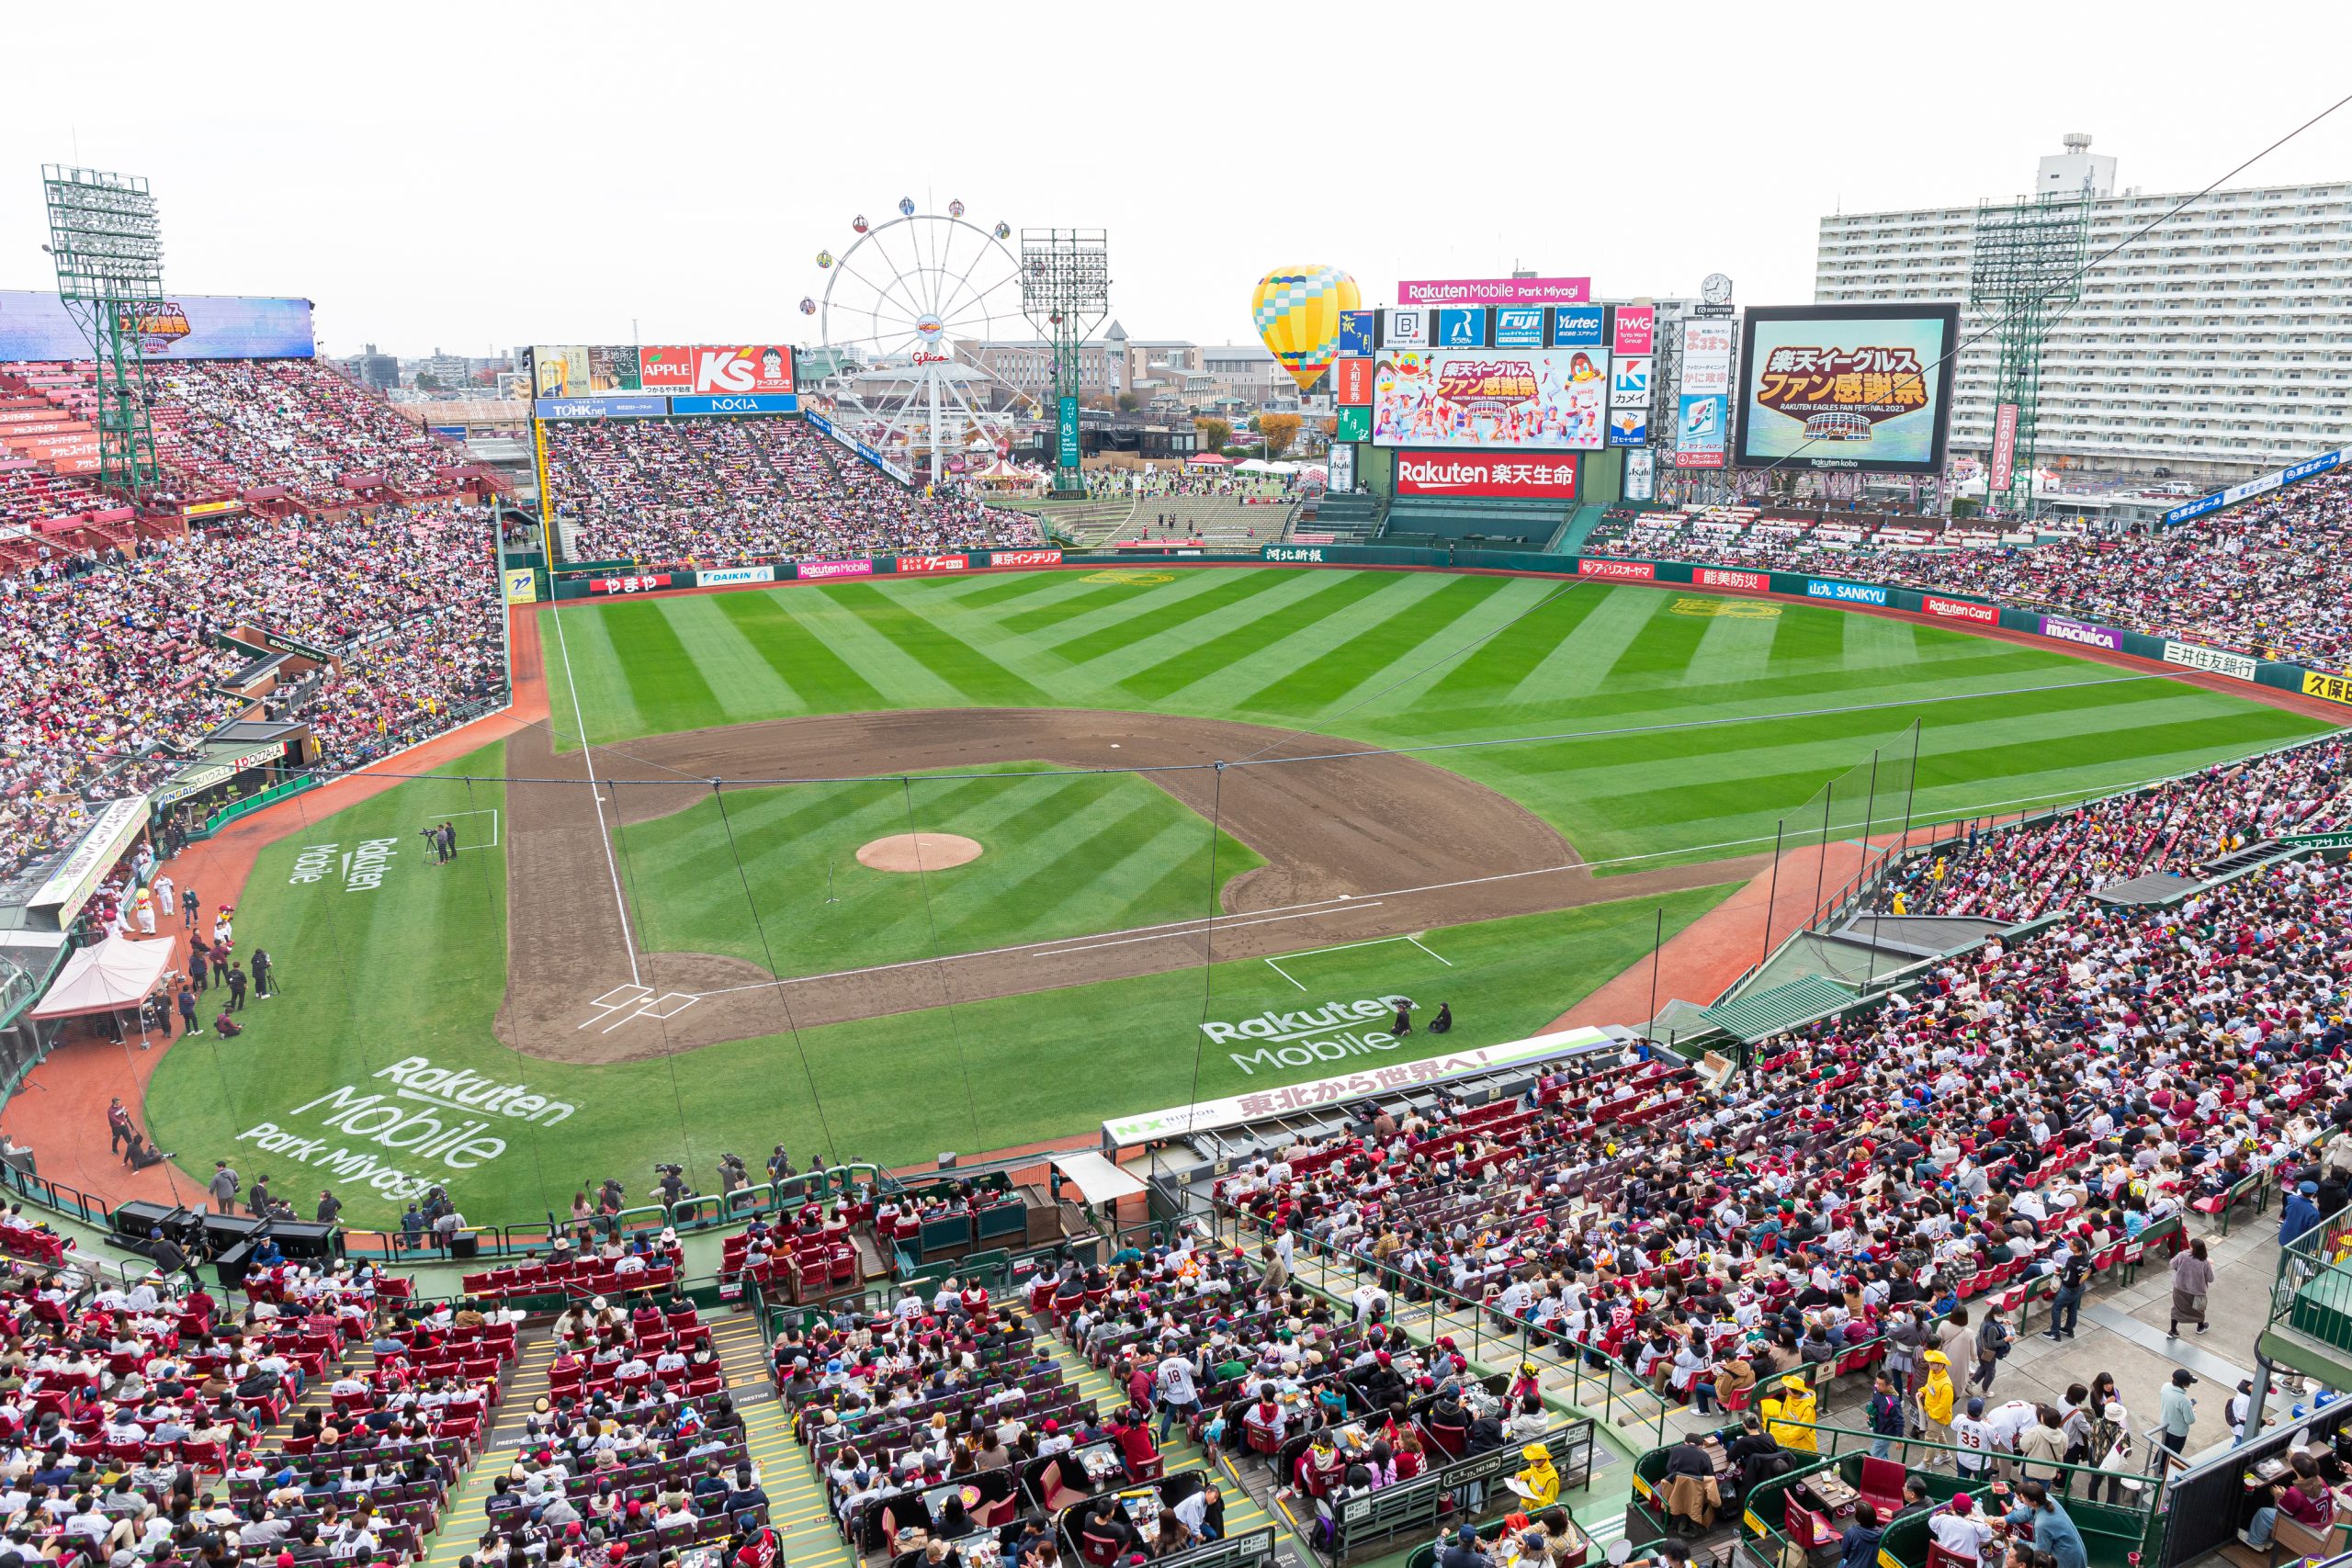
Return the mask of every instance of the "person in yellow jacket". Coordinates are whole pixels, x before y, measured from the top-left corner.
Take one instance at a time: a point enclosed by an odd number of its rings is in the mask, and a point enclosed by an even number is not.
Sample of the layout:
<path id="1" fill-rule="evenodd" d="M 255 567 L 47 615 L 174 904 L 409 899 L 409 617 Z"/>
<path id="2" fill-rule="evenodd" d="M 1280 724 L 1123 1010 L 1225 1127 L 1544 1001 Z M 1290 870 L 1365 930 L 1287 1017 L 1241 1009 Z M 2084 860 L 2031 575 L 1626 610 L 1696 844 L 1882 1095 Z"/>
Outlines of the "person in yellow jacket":
<path id="1" fill-rule="evenodd" d="M 1504 1483 L 1521 1499 L 1526 1511 L 1531 1514 L 1556 1504 L 1561 1491 L 1561 1478 L 1544 1444 L 1530 1442 L 1521 1449 L 1521 1456 L 1528 1465 Z"/>
<path id="2" fill-rule="evenodd" d="M 1771 1393 L 1758 1402 L 1758 1411 L 1765 1423 L 1768 1434 L 1785 1450 L 1805 1453 L 1817 1452 L 1817 1438 L 1815 1427 L 1818 1402 L 1813 1391 L 1802 1376 L 1792 1374 L 1783 1377 Z"/>
<path id="3" fill-rule="evenodd" d="M 1949 1358 L 1940 1350 L 1930 1348 L 1923 1352 L 1922 1360 L 1926 1370 L 1926 1379 L 1918 1393 L 1919 1407 L 1926 1422 L 1928 1441 L 1948 1445 L 1954 1442 L 1951 1423 L 1956 1401 L 1956 1392 L 1951 1377 Z"/>

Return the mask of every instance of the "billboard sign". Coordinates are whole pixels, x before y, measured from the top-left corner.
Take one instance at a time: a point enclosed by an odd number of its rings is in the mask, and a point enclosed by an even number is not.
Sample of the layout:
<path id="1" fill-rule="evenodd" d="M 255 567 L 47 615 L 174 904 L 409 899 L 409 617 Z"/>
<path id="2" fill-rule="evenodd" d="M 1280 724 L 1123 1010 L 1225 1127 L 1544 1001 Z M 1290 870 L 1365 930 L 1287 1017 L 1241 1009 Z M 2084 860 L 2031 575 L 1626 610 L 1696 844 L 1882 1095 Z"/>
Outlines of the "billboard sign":
<path id="1" fill-rule="evenodd" d="M 1061 564 L 1064 553 L 1059 549 L 1022 549 L 991 551 L 987 564 L 991 567 L 1040 567 Z"/>
<path id="2" fill-rule="evenodd" d="M 2038 619 L 2038 629 L 2043 636 L 2080 645 L 2111 650 L 2120 650 L 2123 647 L 2124 633 L 2116 628 L 2078 622 L 2069 618 L 2044 616 Z"/>
<path id="3" fill-rule="evenodd" d="M 1333 493 L 1349 493 L 1356 490 L 1355 460 L 1356 449 L 1353 445 L 1342 442 L 1333 445 L 1327 455 L 1327 489 Z"/>
<path id="4" fill-rule="evenodd" d="M 1574 500 L 1577 493 L 1577 457 L 1569 453 L 1532 453 L 1525 456 L 1435 451 L 1403 451 L 1397 455 L 1395 467 L 1396 493 L 1406 495 Z"/>
<path id="5" fill-rule="evenodd" d="M 294 299 L 175 295 L 133 306 L 124 322 L 136 333 L 145 357 L 175 360 L 219 358 L 311 358 L 316 355 L 310 301 Z M 27 290 L 0 290 L 0 362 L 89 360 L 92 349 L 79 324 L 54 294 Z"/>
<path id="6" fill-rule="evenodd" d="M 2342 705 L 2352 705 L 2352 678 L 2308 669 L 2303 672 L 2301 685 L 2303 694 Z"/>
<path id="7" fill-rule="evenodd" d="M 2002 402 L 1997 407 L 1991 452 L 1991 469 L 1988 484 L 1988 494 L 2000 494 L 2007 491 L 2012 484 L 2018 419 L 2018 405 L 2014 402 Z"/>
<path id="8" fill-rule="evenodd" d="M 2166 512 L 2163 520 L 2168 526 L 2197 518 L 2251 498 L 2352 463 L 2352 446 L 2319 454 L 2291 466 L 2192 501 Z"/>
<path id="9" fill-rule="evenodd" d="M 639 383 L 643 390 L 692 395 L 737 394 L 791 394 L 795 389 L 792 349 L 785 344 L 735 345 L 648 346 L 638 350 Z"/>
<path id="10" fill-rule="evenodd" d="M 755 413 L 769 414 L 798 412 L 797 394 L 742 394 L 714 396 L 673 397 L 667 400 L 671 415 L 683 416 Z"/>
<path id="11" fill-rule="evenodd" d="M 1369 309 L 1340 311 L 1338 351 L 1340 355 L 1367 356 L 1374 353 L 1376 312 Z"/>
<path id="12" fill-rule="evenodd" d="M 1384 347 L 1408 346 L 1427 346 L 1430 343 L 1432 311 L 1416 309 L 1393 309 L 1385 311 L 1381 342 Z"/>
<path id="13" fill-rule="evenodd" d="M 1657 569 L 1655 563 L 1611 558 L 1583 558 L 1577 560 L 1578 577 L 1615 581 L 1656 581 Z"/>
<path id="14" fill-rule="evenodd" d="M 1399 282 L 1397 297 L 1401 305 L 1570 305 L 1585 303 L 1590 297 L 1590 278 L 1514 278 L 1494 279 L 1407 280 Z"/>
<path id="15" fill-rule="evenodd" d="M 796 566 L 796 577 L 807 581 L 821 581 L 834 579 L 866 577 L 874 574 L 875 563 L 870 559 L 830 559 L 800 561 Z"/>
<path id="16" fill-rule="evenodd" d="M 1369 441 L 1372 437 L 1372 409 L 1367 406 L 1340 406 L 1335 412 L 1335 441 L 1342 444 Z"/>
<path id="17" fill-rule="evenodd" d="M 1075 395 L 1063 395 L 1057 398 L 1056 446 L 1057 466 L 1063 468 L 1075 468 L 1080 466 L 1081 455 L 1078 399 Z"/>
<path id="18" fill-rule="evenodd" d="M 672 573 L 661 572 L 609 578 L 592 578 L 589 583 L 589 592 L 598 594 L 629 594 L 669 588 L 672 582 Z"/>
<path id="19" fill-rule="evenodd" d="M 2222 674 L 2250 682 L 2256 680 L 2258 661 L 2245 655 L 2168 639 L 2164 644 L 2162 658 L 2165 662 L 2196 670 Z"/>
<path id="20" fill-rule="evenodd" d="M 1620 355 L 1612 358 L 1611 371 L 1611 389 L 1610 404 L 1612 409 L 1637 407 L 1646 409 L 1650 401 L 1654 359 L 1646 355 L 1632 356 Z"/>
<path id="21" fill-rule="evenodd" d="M 1770 590 L 1770 578 L 1769 572 L 1704 567 L 1693 568 L 1693 585 L 1763 592 Z"/>
<path id="22" fill-rule="evenodd" d="M 1626 453 L 1623 489 L 1623 499 L 1634 502 L 1647 502 L 1655 499 L 1655 468 L 1654 454 L 1645 448 Z"/>
<path id="23" fill-rule="evenodd" d="M 1684 323 L 1684 351 L 1679 390 L 1689 393 L 1729 393 L 1734 329 L 1728 321 L 1691 321 Z"/>
<path id="24" fill-rule="evenodd" d="M 775 568 L 772 565 L 759 565 L 701 570 L 696 572 L 697 586 L 725 586 L 772 582 L 775 581 Z"/>
<path id="25" fill-rule="evenodd" d="M 1544 346 L 1544 309 L 1539 306 L 1505 306 L 1497 308 L 1494 313 L 1493 345 L 1498 347 L 1539 348 Z"/>
<path id="26" fill-rule="evenodd" d="M 1744 318 L 1736 462 L 1741 467 L 1791 466 L 1934 476 L 1943 469 L 1959 309 L 1947 303 L 1751 308 Z"/>
<path id="27" fill-rule="evenodd" d="M 1446 309 L 1436 311 L 1438 346 L 1452 348 L 1474 348 L 1486 346 L 1487 311 L 1477 309 Z"/>
<path id="28" fill-rule="evenodd" d="M 1616 308 L 1612 341 L 1612 353 L 1621 355 L 1645 355 L 1653 353 L 1655 332 L 1655 308 L 1647 305 L 1622 305 Z"/>
<path id="29" fill-rule="evenodd" d="M 618 418 L 662 417 L 670 412 L 670 400 L 662 397 L 632 396 L 540 398 L 534 403 L 534 413 L 540 421 Z"/>
<path id="30" fill-rule="evenodd" d="M 1368 357 L 1341 357 L 1335 362 L 1335 393 L 1337 404 L 1341 407 L 1369 407 L 1373 400 L 1373 360 Z"/>
<path id="31" fill-rule="evenodd" d="M 1928 615 L 1940 619 L 1956 620 L 1983 625 L 1998 625 L 2000 611 L 1994 605 L 1948 598 L 1931 594 L 1922 595 L 1922 608 Z"/>
<path id="32" fill-rule="evenodd" d="M 1596 350 L 1385 351 L 1375 362 L 1372 439 L 1381 446 L 1428 447 L 1590 450 L 1603 446 L 1607 355 Z"/>
<path id="33" fill-rule="evenodd" d="M 893 570 L 899 574 L 929 574 L 960 572 L 970 568 L 970 557 L 965 554 L 942 555 L 902 555 L 896 558 Z"/>
<path id="34" fill-rule="evenodd" d="M 1605 445 L 1611 447 L 1631 448 L 1646 446 L 1648 438 L 1648 410 L 1645 404 L 1642 406 L 1614 409 L 1610 413 Z"/>
<path id="35" fill-rule="evenodd" d="M 1807 581 L 1805 591 L 1807 597 L 1848 603 L 1884 605 L 1888 604 L 1888 590 L 1883 586 L 1818 579 Z"/>
<path id="36" fill-rule="evenodd" d="M 1553 329 L 1552 344 L 1556 347 L 1600 347 L 1604 342 L 1604 311 L 1600 306 L 1556 307 L 1552 313 Z"/>
<path id="37" fill-rule="evenodd" d="M 1683 393 L 1679 396 L 1674 466 L 1678 468 L 1723 468 L 1725 465 L 1725 428 L 1728 399 L 1724 393 Z"/>

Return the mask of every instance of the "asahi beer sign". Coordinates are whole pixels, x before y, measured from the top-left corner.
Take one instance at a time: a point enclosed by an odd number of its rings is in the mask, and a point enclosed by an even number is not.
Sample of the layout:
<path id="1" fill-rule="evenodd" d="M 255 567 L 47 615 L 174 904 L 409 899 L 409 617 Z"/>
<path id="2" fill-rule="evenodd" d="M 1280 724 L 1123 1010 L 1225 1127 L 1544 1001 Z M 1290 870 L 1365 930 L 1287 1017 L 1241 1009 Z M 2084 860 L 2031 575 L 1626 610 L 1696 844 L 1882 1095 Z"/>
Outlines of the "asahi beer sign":
<path id="1" fill-rule="evenodd" d="M 292 1109 L 287 1125 L 265 1121 L 237 1135 L 274 1156 L 325 1171 L 336 1183 L 368 1186 L 394 1201 L 418 1198 L 452 1173 L 471 1170 L 508 1152 L 508 1141 L 492 1131 L 506 1120 L 554 1126 L 571 1118 L 577 1106 L 531 1090 L 526 1083 L 502 1083 L 469 1070 L 436 1066 L 425 1056 L 408 1056 L 374 1074 L 368 1084 L 345 1084 Z"/>
<path id="2" fill-rule="evenodd" d="M 1393 995 L 1351 1001 L 1333 1001 L 1311 1008 L 1279 1012 L 1271 1010 L 1239 1021 L 1205 1021 L 1199 1026 L 1211 1042 L 1227 1046 L 1253 1045 L 1253 1050 L 1230 1050 L 1231 1060 L 1246 1073 L 1311 1066 L 1318 1062 L 1343 1062 L 1351 1057 L 1396 1048 L 1397 1038 L 1380 1026 L 1392 1019 L 1397 1005 L 1408 998 Z"/>

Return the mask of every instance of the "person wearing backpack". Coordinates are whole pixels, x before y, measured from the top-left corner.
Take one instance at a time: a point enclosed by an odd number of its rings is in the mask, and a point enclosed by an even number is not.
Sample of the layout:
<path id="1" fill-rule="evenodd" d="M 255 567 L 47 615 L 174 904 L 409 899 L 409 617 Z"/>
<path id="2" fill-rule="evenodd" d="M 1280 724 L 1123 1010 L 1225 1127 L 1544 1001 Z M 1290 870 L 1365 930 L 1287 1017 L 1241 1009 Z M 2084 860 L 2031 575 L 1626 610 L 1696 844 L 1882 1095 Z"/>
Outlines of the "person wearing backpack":
<path id="1" fill-rule="evenodd" d="M 1993 1386 L 1997 1362 L 2008 1355 L 2013 1337 L 1998 1310 L 1989 1305 L 1975 1335 L 1976 1364 L 1970 1377 L 1970 1386 L 1989 1394 Z"/>
<path id="2" fill-rule="evenodd" d="M 2064 1260 L 2059 1267 L 2057 1288 L 2052 1301 L 2050 1327 L 2042 1337 L 2054 1341 L 2074 1337 L 2082 1298 L 2086 1287 L 2089 1271 L 2089 1258 L 2083 1249 L 2070 1248 Z"/>
<path id="3" fill-rule="evenodd" d="M 1875 1379 L 1874 1390 L 1867 1404 L 1868 1427 L 1871 1434 L 1870 1450 L 1872 1458 L 1892 1459 L 1894 1441 L 1905 1435 L 1905 1424 L 1904 1404 L 1889 1372 L 1882 1371 Z"/>

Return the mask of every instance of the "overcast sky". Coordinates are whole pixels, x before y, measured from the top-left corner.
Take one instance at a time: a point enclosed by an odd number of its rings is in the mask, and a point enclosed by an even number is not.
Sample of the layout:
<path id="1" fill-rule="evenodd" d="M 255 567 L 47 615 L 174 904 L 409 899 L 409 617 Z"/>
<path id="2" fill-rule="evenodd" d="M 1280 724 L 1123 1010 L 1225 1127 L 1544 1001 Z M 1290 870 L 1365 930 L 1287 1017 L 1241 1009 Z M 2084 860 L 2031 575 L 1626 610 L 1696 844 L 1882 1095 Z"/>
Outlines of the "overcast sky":
<path id="1" fill-rule="evenodd" d="M 1690 293 L 1710 270 L 1732 275 L 1743 304 L 1807 300 L 1819 216 L 2015 194 L 2067 130 L 2091 131 L 2128 186 L 2195 190 L 2344 94 L 2342 0 L 2269 0 L 2242 8 L 1987 3 L 1817 8 L 1697 3 L 1661 6 L 1195 6 L 510 5 L 105 7 L 129 43 L 113 65 L 78 7 L 43 5 L 11 18 L 0 206 L 0 287 L 49 288 L 38 165 L 51 160 L 147 175 L 158 196 L 175 292 L 307 296 L 327 350 L 485 354 L 536 341 L 687 342 L 813 341 L 797 301 L 823 288 L 814 254 L 849 246 L 853 215 L 964 199 L 975 220 L 1108 230 L 1114 314 L 1134 336 L 1250 342 L 1250 289 L 1273 265 L 1317 261 L 1352 272 L 1367 303 L 1392 302 L 1398 276 L 1589 276 L 1602 295 Z M 2257 164 L 2239 185 L 2352 178 L 2352 107 Z"/>

